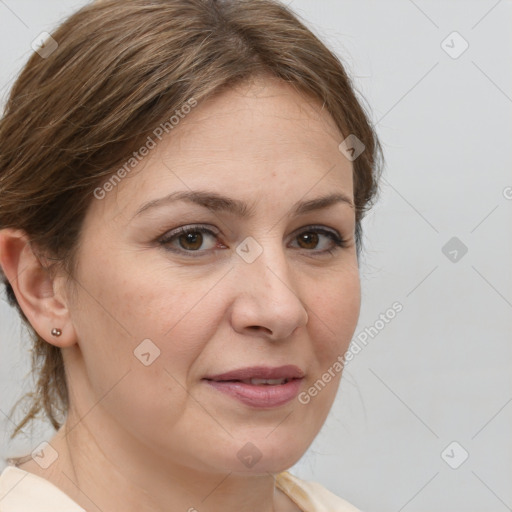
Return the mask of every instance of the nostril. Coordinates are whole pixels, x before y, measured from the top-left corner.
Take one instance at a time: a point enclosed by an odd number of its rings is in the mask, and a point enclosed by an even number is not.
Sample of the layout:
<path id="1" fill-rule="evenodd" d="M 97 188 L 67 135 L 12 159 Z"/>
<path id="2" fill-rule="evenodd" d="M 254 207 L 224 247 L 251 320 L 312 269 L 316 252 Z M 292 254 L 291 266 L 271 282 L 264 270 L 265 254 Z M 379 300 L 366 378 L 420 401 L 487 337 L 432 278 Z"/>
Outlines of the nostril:
<path id="1" fill-rule="evenodd" d="M 248 330 L 249 329 L 253 331 L 264 331 L 270 334 L 272 334 L 272 330 L 265 327 L 256 325 L 251 325 L 253 326 L 248 326 Z"/>

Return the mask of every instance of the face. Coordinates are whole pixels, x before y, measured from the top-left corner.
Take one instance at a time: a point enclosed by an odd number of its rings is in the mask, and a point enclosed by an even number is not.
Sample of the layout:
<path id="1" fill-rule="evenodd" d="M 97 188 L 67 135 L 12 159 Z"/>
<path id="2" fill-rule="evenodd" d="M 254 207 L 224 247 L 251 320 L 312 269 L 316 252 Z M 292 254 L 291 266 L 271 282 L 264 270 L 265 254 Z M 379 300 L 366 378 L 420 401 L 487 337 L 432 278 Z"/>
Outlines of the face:
<path id="1" fill-rule="evenodd" d="M 343 137 L 322 107 L 279 82 L 267 79 L 237 87 L 196 106 L 159 142 L 139 164 L 101 200 L 92 200 L 81 234 L 75 286 L 69 309 L 77 337 L 76 352 L 64 354 L 70 382 L 72 408 L 86 417 L 104 450 L 140 449 L 163 464 L 176 463 L 197 470 L 263 473 L 280 471 L 293 465 L 304 453 L 323 424 L 334 399 L 341 373 L 332 366 L 345 353 L 357 322 L 360 305 L 360 286 L 354 232 L 352 164 L 337 149 Z M 313 201 L 330 196 L 323 204 Z M 307 392 L 317 381 L 316 392 Z"/>

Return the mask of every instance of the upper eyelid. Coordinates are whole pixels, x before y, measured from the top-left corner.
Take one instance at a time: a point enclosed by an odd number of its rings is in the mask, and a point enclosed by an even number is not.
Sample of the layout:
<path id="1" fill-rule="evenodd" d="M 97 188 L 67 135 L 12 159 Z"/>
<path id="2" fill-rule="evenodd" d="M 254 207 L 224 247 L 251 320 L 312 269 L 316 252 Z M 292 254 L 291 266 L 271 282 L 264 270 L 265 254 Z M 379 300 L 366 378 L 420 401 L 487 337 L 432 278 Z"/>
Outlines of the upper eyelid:
<path id="1" fill-rule="evenodd" d="M 213 235 L 217 236 L 221 236 L 220 230 L 218 230 L 209 225 L 197 224 L 192 224 L 190 225 L 185 225 L 168 231 L 163 234 L 159 239 L 171 238 L 180 234 L 184 232 L 191 232 L 198 231 L 202 232 L 206 231 Z M 338 237 L 343 238 L 339 231 L 334 228 L 318 224 L 311 224 L 296 229 L 290 234 L 300 233 L 309 229 L 323 230 L 332 233 Z"/>

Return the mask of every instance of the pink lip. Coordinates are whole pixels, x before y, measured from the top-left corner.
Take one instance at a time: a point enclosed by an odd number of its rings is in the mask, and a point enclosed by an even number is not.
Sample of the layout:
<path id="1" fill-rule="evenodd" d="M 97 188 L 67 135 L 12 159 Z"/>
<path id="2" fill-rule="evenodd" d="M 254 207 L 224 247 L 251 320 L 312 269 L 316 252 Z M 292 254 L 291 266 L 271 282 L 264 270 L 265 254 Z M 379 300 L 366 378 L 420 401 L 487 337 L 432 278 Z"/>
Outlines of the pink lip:
<path id="1" fill-rule="evenodd" d="M 257 366 L 244 368 L 231 371 L 222 374 L 204 377 L 205 379 L 215 381 L 241 380 L 245 380 L 253 378 L 266 379 L 279 379 L 283 378 L 292 379 L 299 379 L 304 376 L 304 372 L 298 367 L 294 365 L 285 365 L 287 366 L 275 367 Z"/>
<path id="2" fill-rule="evenodd" d="M 253 367 L 236 370 L 213 376 L 207 377 L 204 380 L 215 389 L 232 397 L 251 407 L 264 408 L 269 408 L 281 406 L 291 401 L 298 395 L 304 374 L 302 370 L 296 366 L 290 365 L 275 368 L 267 367 Z M 247 380 L 252 378 L 259 379 L 289 379 L 287 383 L 275 385 L 262 384 L 257 385 L 241 382 L 243 380 Z"/>
<path id="3" fill-rule="evenodd" d="M 246 384 L 239 381 L 215 381 L 207 380 L 206 382 L 217 390 L 229 395 L 250 406 L 260 408 L 268 408 L 281 406 L 292 400 L 298 395 L 302 379 L 294 379 L 284 384 L 276 385 L 256 385 Z"/>

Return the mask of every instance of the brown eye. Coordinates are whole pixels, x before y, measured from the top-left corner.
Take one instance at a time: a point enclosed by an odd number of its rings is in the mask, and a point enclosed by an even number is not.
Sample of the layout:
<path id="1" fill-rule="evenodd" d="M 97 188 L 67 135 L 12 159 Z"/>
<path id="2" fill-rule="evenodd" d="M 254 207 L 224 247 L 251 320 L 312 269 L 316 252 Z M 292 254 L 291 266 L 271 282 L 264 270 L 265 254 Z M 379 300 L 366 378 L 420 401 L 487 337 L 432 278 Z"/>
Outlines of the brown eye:
<path id="1" fill-rule="evenodd" d="M 182 248 L 186 250 L 196 250 L 200 248 L 203 242 L 203 234 L 197 231 L 193 231 L 195 232 L 190 232 L 183 234 L 178 237 L 179 243 Z"/>
<path id="2" fill-rule="evenodd" d="M 318 226 L 311 226 L 304 230 L 294 237 L 297 242 L 296 248 L 305 250 L 314 254 L 321 255 L 325 253 L 333 254 L 338 249 L 347 247 L 347 241 L 341 238 L 337 232 Z"/>
<path id="3" fill-rule="evenodd" d="M 191 256 L 203 256 L 211 252 L 217 248 L 225 248 L 221 243 L 219 247 L 216 244 L 219 235 L 206 227 L 200 226 L 190 226 L 176 229 L 166 234 L 157 241 L 168 251 Z"/>
<path id="4" fill-rule="evenodd" d="M 304 232 L 298 236 L 299 244 L 302 248 L 307 249 L 313 249 L 317 246 L 319 241 L 319 237 L 317 233 L 311 232 Z"/>
<path id="5" fill-rule="evenodd" d="M 168 251 L 188 256 L 196 257 L 210 255 L 219 249 L 224 249 L 228 248 L 219 241 L 219 234 L 204 226 L 196 225 L 197 226 L 180 227 L 162 236 L 158 241 Z M 303 250 L 314 255 L 333 254 L 336 250 L 347 247 L 347 242 L 339 236 L 336 231 L 327 229 L 322 227 L 311 226 L 294 237 L 293 242 L 297 241 L 295 248 Z"/>

